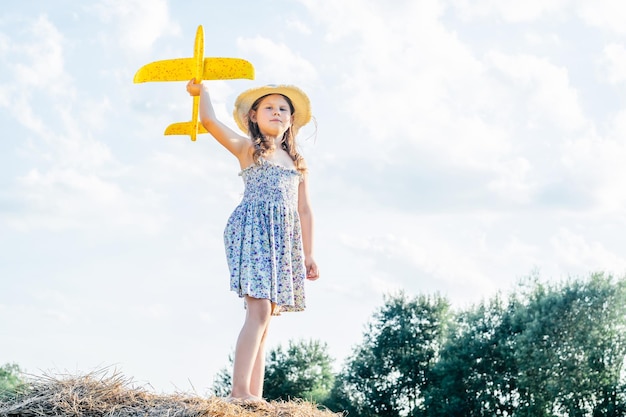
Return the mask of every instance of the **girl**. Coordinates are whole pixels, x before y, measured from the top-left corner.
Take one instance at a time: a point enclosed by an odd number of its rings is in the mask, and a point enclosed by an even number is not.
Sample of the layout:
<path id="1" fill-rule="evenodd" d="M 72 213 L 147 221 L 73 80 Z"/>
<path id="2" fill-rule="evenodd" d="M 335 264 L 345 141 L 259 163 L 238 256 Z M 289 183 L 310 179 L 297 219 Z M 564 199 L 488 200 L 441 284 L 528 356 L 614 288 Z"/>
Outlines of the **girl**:
<path id="1" fill-rule="evenodd" d="M 309 99 L 298 87 L 284 85 L 255 88 L 243 92 L 235 102 L 234 116 L 237 126 L 249 136 L 240 135 L 216 119 L 206 84 L 191 79 L 187 85 L 187 90 L 191 96 L 200 96 L 199 113 L 202 124 L 212 136 L 238 159 L 245 186 L 243 198 L 228 220 L 224 234 L 225 247 L 230 273 L 230 288 L 245 300 L 246 316 L 236 344 L 230 400 L 264 401 L 262 397 L 265 365 L 265 344 L 270 317 L 284 311 L 302 311 L 304 307 L 304 279 L 315 280 L 320 276 L 313 255 L 313 219 L 308 192 L 306 166 L 303 157 L 297 152 L 295 138 L 299 129 L 310 121 L 311 115 Z"/>

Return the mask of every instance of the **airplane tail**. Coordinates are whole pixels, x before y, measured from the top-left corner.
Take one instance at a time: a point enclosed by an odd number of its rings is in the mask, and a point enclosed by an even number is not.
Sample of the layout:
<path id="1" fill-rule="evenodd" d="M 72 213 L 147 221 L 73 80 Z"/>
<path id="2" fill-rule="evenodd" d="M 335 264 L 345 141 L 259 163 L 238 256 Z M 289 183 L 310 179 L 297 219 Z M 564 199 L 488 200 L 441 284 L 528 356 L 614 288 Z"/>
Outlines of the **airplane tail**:
<path id="1" fill-rule="evenodd" d="M 189 121 L 190 122 L 181 122 L 170 124 L 165 130 L 164 135 L 189 135 L 192 141 L 196 141 L 197 134 L 209 133 L 208 132 L 201 123 Z"/>

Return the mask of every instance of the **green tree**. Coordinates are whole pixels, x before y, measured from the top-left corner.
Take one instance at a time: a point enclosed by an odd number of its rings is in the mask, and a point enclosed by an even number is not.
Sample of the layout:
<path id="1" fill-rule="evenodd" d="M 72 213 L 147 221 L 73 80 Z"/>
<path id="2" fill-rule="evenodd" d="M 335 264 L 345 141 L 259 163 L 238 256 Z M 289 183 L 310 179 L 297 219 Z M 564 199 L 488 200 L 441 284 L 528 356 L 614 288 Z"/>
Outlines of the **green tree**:
<path id="1" fill-rule="evenodd" d="M 307 341 L 302 340 L 295 342 L 290 340 L 286 349 L 281 346 L 271 349 L 267 355 L 264 385 L 264 397 L 269 400 L 285 400 L 299 398 L 322 404 L 327 401 L 334 381 L 334 375 L 332 371 L 332 359 L 329 354 L 327 345 L 319 341 L 311 340 Z M 211 390 L 214 395 L 224 397 L 230 395 L 232 381 L 230 369 L 232 369 L 233 359 L 232 355 L 228 357 L 230 366 L 219 371 L 215 377 Z"/>
<path id="2" fill-rule="evenodd" d="M 326 343 L 314 340 L 301 340 L 297 342 L 289 341 L 286 350 L 280 345 L 269 352 L 266 367 L 264 390 L 264 397 L 269 400 L 287 400 L 297 398 L 308 400 L 320 404 L 327 402 L 334 380 L 334 375 L 332 371 L 332 361 Z"/>
<path id="3" fill-rule="evenodd" d="M 328 404 L 329 408 L 337 410 L 344 410 L 361 417 L 419 415 L 424 412 L 422 392 L 426 390 L 432 379 L 432 368 L 436 362 L 448 321 L 449 302 L 440 296 L 432 297 L 420 296 L 410 300 L 403 292 L 396 296 L 386 297 L 384 306 L 374 314 L 365 334 L 362 344 L 356 347 L 343 370 L 338 377 Z"/>
<path id="4" fill-rule="evenodd" d="M 565 414 L 572 417 L 585 416 L 623 416 L 626 410 L 623 396 L 624 384 L 620 379 L 626 353 L 626 283 L 624 279 L 615 281 L 613 277 L 598 273 L 585 280 L 571 280 L 561 285 L 547 285 L 537 284 L 524 300 L 516 300 L 519 307 L 512 318 L 522 330 L 516 338 L 515 358 L 518 368 L 519 415 L 552 416 Z"/>
<path id="5" fill-rule="evenodd" d="M 626 351 L 626 281 L 594 273 L 589 279 L 550 285 L 541 284 L 537 279 L 532 279 L 516 293 L 512 294 L 506 303 L 497 297 L 459 314 L 435 368 L 434 382 L 425 394 L 429 417 L 452 416 L 529 416 L 546 417 L 566 415 L 571 416 L 613 417 L 626 415 L 623 374 Z"/>
<path id="6" fill-rule="evenodd" d="M 22 372 L 17 364 L 4 364 L 0 369 L 0 401 L 6 401 L 12 398 L 26 387 L 26 384 L 22 376 Z"/>
<path id="7" fill-rule="evenodd" d="M 454 325 L 450 326 L 450 332 L 434 370 L 433 382 L 425 393 L 425 407 L 428 411 L 427 415 L 433 417 L 453 416 L 476 417 L 504 415 L 512 415 L 515 405 L 515 377 L 516 373 L 510 337 L 512 333 L 505 304 L 499 296 L 457 314 Z"/>

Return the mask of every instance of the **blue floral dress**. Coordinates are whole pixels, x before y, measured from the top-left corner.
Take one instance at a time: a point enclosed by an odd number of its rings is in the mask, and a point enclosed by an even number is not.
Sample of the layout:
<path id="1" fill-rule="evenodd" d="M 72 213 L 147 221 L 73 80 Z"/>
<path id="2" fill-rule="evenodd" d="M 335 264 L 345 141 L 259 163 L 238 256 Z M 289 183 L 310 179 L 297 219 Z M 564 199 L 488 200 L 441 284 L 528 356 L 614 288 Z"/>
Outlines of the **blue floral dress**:
<path id="1" fill-rule="evenodd" d="M 241 171 L 239 175 L 243 178 L 245 189 L 241 203 L 235 208 L 228 221 L 224 233 L 224 238 L 227 260 L 230 272 L 230 288 L 241 297 L 247 296 L 270 300 L 272 304 L 272 315 L 278 315 L 282 311 L 302 311 L 305 307 L 304 284 L 306 273 L 304 262 L 300 221 L 298 211 L 298 191 L 301 175 L 297 170 L 284 167 L 260 158 L 259 162 Z"/>

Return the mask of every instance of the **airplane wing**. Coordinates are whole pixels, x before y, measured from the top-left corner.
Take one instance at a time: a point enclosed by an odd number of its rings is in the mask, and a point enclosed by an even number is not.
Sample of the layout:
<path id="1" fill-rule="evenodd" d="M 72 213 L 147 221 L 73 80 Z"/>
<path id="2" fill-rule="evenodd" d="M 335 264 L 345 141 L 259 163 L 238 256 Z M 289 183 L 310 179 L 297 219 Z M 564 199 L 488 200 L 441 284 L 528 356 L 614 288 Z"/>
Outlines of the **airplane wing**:
<path id="1" fill-rule="evenodd" d="M 152 62 L 140 68 L 134 76 L 133 83 L 171 81 L 187 81 L 195 77 L 196 65 L 196 58 L 180 58 Z M 251 63 L 243 59 L 235 58 L 204 58 L 204 68 L 202 76 L 202 80 L 235 79 L 254 79 L 254 68 Z"/>
<path id="2" fill-rule="evenodd" d="M 235 58 L 204 58 L 204 68 L 202 78 L 204 80 L 231 79 L 254 79 L 254 68 L 251 63 L 243 59 Z"/>

